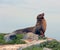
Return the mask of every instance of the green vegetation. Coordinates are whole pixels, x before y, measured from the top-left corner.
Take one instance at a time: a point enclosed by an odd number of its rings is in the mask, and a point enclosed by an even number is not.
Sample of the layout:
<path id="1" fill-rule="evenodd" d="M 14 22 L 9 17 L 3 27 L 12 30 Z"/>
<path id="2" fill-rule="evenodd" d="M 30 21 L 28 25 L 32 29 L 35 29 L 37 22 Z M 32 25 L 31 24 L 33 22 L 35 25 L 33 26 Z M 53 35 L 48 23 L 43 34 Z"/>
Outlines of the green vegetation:
<path id="1" fill-rule="evenodd" d="M 16 34 L 16 37 L 18 38 L 11 40 L 13 41 L 5 42 L 4 37 L 5 34 L 0 34 L 0 45 L 5 44 L 25 44 L 27 42 L 20 40 L 23 38 L 24 34 Z"/>
<path id="2" fill-rule="evenodd" d="M 60 50 L 60 42 L 59 42 L 55 40 L 51 40 L 53 41 L 48 41 L 41 43 L 41 44 L 29 47 L 28 47 L 22 50 L 43 50 L 44 47 L 49 48 L 51 48 L 53 50 Z"/>
<path id="3" fill-rule="evenodd" d="M 12 41 L 6 43 L 9 44 L 25 44 L 25 41 L 20 40 L 23 39 L 23 35 L 25 34 L 16 34 L 16 36 L 17 38 L 12 40 Z"/>
<path id="4" fill-rule="evenodd" d="M 60 50 L 60 42 L 57 41 L 57 40 L 53 40 L 51 41 L 47 41 L 42 43 L 38 45 L 34 45 L 26 48 L 22 50 L 43 50 L 44 47 L 53 49 L 54 50 Z M 5 34 L 0 34 L 0 45 L 5 44 L 23 44 L 27 43 L 21 40 L 23 38 L 24 34 L 16 34 L 16 37 L 18 38 L 11 40 L 13 41 L 5 42 L 4 37 Z M 39 37 L 39 39 L 46 39 L 46 37 L 41 38 L 43 37 Z"/>
<path id="5" fill-rule="evenodd" d="M 43 37 L 39 36 L 39 38 L 38 36 L 39 40 L 43 40 L 47 39 L 47 37 Z"/>
<path id="6" fill-rule="evenodd" d="M 42 48 L 38 45 L 34 45 L 23 49 L 24 50 L 43 50 L 43 48 Z"/>
<path id="7" fill-rule="evenodd" d="M 40 44 L 40 47 L 44 48 L 42 47 L 51 48 L 54 50 L 60 50 L 60 42 L 59 42 L 55 40 L 51 40 L 53 41 L 48 41 Z"/>
<path id="8" fill-rule="evenodd" d="M 16 34 L 16 37 L 18 38 L 11 40 L 13 41 L 5 42 L 4 37 L 5 34 L 6 36 L 6 32 L 4 35 L 4 33 L 0 33 L 0 45 L 5 44 L 25 44 L 25 41 L 21 40 L 22 39 L 23 39 L 24 34 Z M 43 37 L 43 38 L 39 36 L 40 41 L 42 39 L 46 39 L 46 37 Z"/>
<path id="9" fill-rule="evenodd" d="M 0 34 L 0 44 L 4 44 L 5 43 L 3 39 L 4 39 L 3 36 L 4 38 L 4 34 Z"/>

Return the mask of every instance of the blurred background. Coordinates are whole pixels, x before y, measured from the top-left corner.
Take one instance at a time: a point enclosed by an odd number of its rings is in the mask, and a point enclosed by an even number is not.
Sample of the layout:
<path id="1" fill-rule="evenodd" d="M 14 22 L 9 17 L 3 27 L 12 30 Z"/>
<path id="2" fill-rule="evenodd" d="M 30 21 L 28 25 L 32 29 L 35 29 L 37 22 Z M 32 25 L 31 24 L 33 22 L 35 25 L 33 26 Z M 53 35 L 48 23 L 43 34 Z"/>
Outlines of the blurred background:
<path id="1" fill-rule="evenodd" d="M 59 36 L 60 38 L 60 0 L 45 0 L 47 1 L 43 0 L 0 0 L 0 33 L 6 33 L 11 32 L 15 30 L 28 27 L 33 26 L 36 24 L 36 19 L 37 15 L 44 12 L 45 14 L 45 16 L 44 16 L 46 20 L 47 24 L 47 28 L 45 33 L 47 38 L 48 37 L 54 38 L 58 40 L 60 40 Z"/>

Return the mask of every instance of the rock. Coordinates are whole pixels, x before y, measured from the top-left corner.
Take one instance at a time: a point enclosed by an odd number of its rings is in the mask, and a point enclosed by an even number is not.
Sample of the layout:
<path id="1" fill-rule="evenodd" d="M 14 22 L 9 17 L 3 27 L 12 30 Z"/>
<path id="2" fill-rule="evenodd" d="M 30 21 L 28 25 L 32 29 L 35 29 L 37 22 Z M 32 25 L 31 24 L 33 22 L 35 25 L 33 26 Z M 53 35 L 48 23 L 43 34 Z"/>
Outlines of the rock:
<path id="1" fill-rule="evenodd" d="M 43 50 L 51 50 L 53 49 L 47 48 L 43 48 Z"/>
<path id="2" fill-rule="evenodd" d="M 35 34 L 31 32 L 30 32 L 26 34 L 25 34 L 23 39 L 27 39 L 28 41 L 28 39 L 33 40 L 38 40 L 38 35 Z"/>
<path id="3" fill-rule="evenodd" d="M 11 41 L 12 40 L 17 38 L 16 35 L 17 34 L 12 33 L 8 33 L 8 34 L 4 36 L 4 40 L 7 42 Z"/>

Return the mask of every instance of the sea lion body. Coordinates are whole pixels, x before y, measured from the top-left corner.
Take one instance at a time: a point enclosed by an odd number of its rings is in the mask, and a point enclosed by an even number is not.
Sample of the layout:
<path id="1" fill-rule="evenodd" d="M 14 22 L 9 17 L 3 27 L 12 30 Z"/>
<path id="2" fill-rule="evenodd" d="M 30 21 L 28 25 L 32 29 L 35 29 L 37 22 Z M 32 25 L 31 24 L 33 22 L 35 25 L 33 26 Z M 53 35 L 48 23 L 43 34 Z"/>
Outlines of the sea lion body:
<path id="1" fill-rule="evenodd" d="M 35 29 L 34 33 L 39 35 L 46 36 L 44 34 L 46 30 L 46 20 L 45 19 L 41 19 L 43 20 L 39 22 L 38 21 L 35 27 Z"/>
<path id="2" fill-rule="evenodd" d="M 21 33 L 25 33 L 32 32 L 36 34 L 44 36 L 44 34 L 46 30 L 46 20 L 44 18 L 44 13 L 40 14 L 37 16 L 37 21 L 35 26 L 26 28 L 24 29 L 19 29 L 15 31 L 13 32 L 17 34 Z"/>
<path id="3" fill-rule="evenodd" d="M 33 32 L 34 27 L 27 27 L 29 28 L 19 29 L 13 32 L 14 33 L 19 34 L 24 33 Z"/>

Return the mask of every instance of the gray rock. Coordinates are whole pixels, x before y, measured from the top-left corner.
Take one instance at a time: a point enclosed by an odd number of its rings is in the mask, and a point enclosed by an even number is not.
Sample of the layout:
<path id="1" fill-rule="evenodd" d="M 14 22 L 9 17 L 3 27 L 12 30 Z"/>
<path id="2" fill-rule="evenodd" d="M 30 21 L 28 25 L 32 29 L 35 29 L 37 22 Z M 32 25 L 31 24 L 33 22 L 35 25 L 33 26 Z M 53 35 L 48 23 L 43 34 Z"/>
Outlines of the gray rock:
<path id="1" fill-rule="evenodd" d="M 16 35 L 17 34 L 11 33 L 10 33 L 6 35 L 5 34 L 4 39 L 7 43 L 8 42 L 12 40 L 17 38 Z"/>
<path id="2" fill-rule="evenodd" d="M 30 32 L 26 34 L 25 34 L 23 39 L 29 39 L 34 40 L 38 40 L 38 35 L 35 34 L 31 32 Z"/>
<path id="3" fill-rule="evenodd" d="M 51 50 L 53 49 L 47 48 L 43 48 L 43 50 Z"/>
<path id="4" fill-rule="evenodd" d="M 16 50 L 24 50 L 22 49 L 24 48 L 20 47 Z"/>

